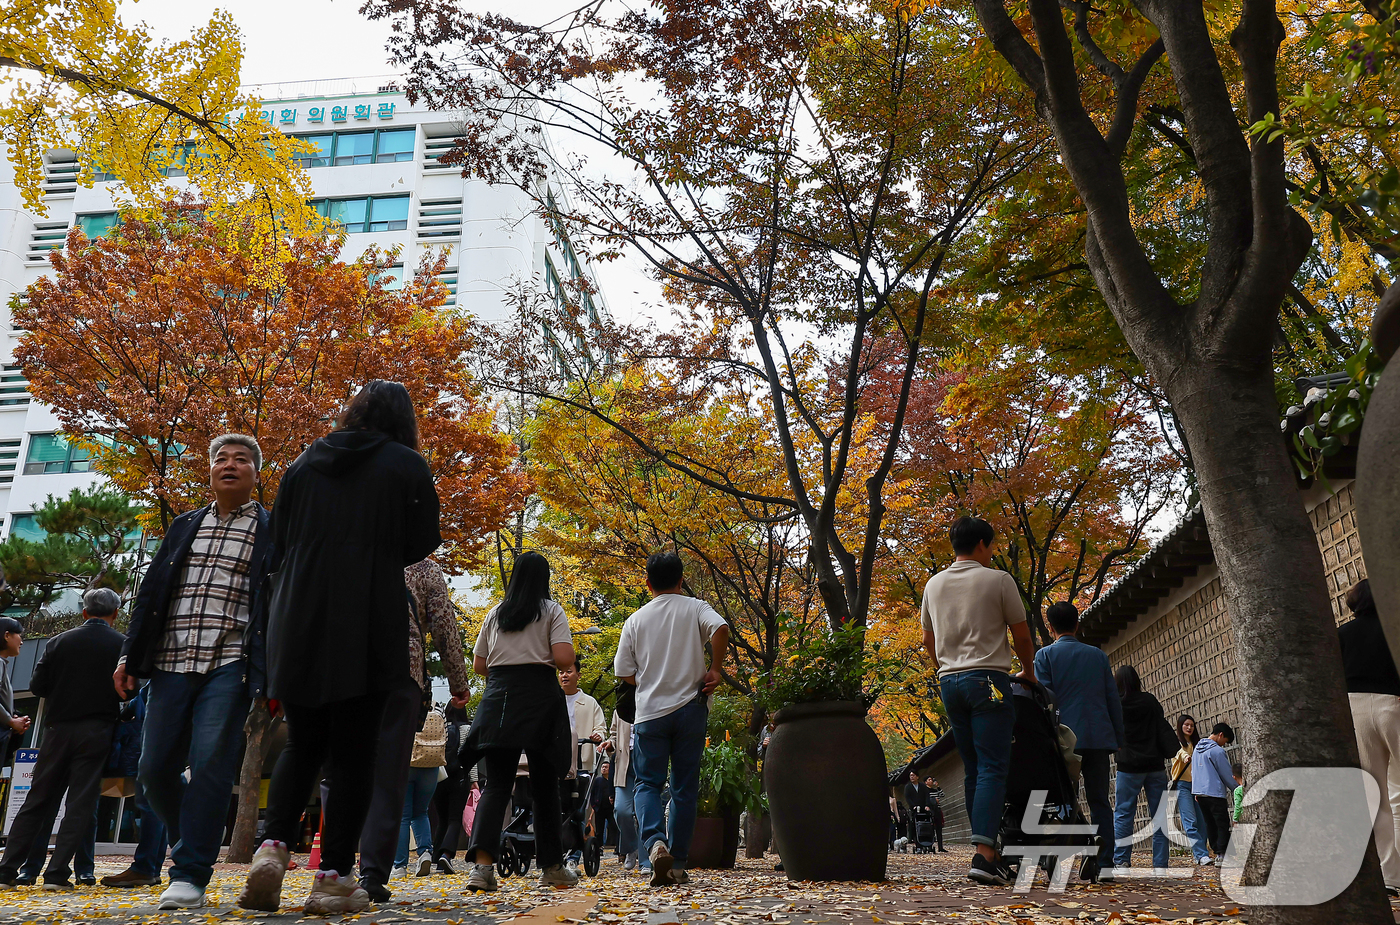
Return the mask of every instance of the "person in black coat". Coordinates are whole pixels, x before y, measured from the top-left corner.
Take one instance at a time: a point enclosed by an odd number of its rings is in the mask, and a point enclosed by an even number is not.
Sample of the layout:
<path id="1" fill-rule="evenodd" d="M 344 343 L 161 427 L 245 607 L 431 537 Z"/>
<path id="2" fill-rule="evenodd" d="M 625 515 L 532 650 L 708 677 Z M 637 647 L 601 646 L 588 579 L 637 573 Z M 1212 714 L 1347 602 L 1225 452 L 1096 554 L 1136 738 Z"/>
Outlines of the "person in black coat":
<path id="1" fill-rule="evenodd" d="M 314 442 L 284 473 L 273 510 L 271 531 L 278 564 L 270 580 L 268 640 L 269 697 L 277 701 L 287 720 L 288 739 L 270 781 L 264 841 L 253 858 L 239 906 L 273 912 L 280 906 L 281 886 L 306 802 L 324 764 L 329 758 L 329 791 L 325 806 L 320 869 L 304 909 L 306 915 L 328 915 L 363 910 L 370 898 L 350 877 L 371 794 L 377 737 L 365 731 L 379 729 L 386 693 L 411 681 L 406 625 L 411 617 L 404 568 L 429 556 L 440 544 L 439 505 L 428 464 L 418 452 L 418 427 L 411 399 L 402 384 L 374 379 L 351 400 L 333 433 Z"/>
<path id="2" fill-rule="evenodd" d="M 1139 793 L 1145 791 L 1150 817 L 1156 819 L 1159 803 L 1168 783 L 1164 763 L 1175 755 L 1177 740 L 1160 703 L 1153 695 L 1143 690 L 1139 675 L 1132 665 L 1124 665 L 1117 669 L 1114 676 L 1121 700 L 1124 740 L 1116 754 L 1116 787 L 1114 866 L 1130 867 L 1132 846 L 1121 844 L 1122 840 L 1132 835 Z M 1169 860 L 1169 843 L 1165 832 L 1159 827 L 1153 827 L 1153 868 L 1166 868 Z"/>
<path id="3" fill-rule="evenodd" d="M 470 721 L 463 706 L 449 705 L 446 711 L 446 778 L 439 783 L 433 797 L 438 816 L 433 835 L 433 861 L 440 872 L 451 874 L 456 872 L 451 862 L 455 855 L 462 830 L 463 813 L 470 793 L 470 771 L 476 760 L 475 750 L 466 742 Z"/>

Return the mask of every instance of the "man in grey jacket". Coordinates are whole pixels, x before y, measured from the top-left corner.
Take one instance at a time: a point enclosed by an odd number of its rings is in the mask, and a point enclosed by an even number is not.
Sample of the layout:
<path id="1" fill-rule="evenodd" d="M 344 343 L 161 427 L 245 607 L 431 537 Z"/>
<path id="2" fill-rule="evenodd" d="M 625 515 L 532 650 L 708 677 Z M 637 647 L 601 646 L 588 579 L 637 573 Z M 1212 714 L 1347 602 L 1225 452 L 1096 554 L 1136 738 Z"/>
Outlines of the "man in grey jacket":
<path id="1" fill-rule="evenodd" d="M 1093 824 L 1097 827 L 1101 842 L 1098 858 L 1101 869 L 1111 868 L 1114 842 L 1113 808 L 1109 798 L 1109 757 L 1125 742 L 1121 703 L 1108 658 L 1099 648 L 1081 642 L 1075 636 L 1079 619 L 1077 608 L 1068 601 L 1049 606 L 1046 616 L 1055 641 L 1035 654 L 1036 676 L 1051 693 L 1059 710 L 1061 723 L 1076 733 L 1076 751 L 1081 755 L 1085 794 Z"/>

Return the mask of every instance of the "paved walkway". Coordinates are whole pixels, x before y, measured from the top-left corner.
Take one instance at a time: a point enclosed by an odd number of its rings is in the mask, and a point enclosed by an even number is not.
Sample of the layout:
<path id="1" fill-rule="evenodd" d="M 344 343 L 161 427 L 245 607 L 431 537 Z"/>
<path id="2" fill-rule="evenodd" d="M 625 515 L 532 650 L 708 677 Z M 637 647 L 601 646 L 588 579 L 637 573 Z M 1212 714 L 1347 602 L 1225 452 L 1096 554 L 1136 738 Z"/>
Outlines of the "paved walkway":
<path id="1" fill-rule="evenodd" d="M 1035 925 L 1097 922 L 1113 925 L 1174 921 L 1192 925 L 1248 922 L 1248 918 L 1221 893 L 1213 868 L 1198 868 L 1189 879 L 1133 881 L 1094 886 L 1071 880 L 1064 893 L 1048 894 L 1043 876 L 1028 894 L 977 885 L 965 879 L 971 849 L 963 848 L 944 855 L 891 855 L 888 881 L 878 884 L 792 883 L 772 869 L 776 857 L 760 861 L 741 860 L 736 871 L 696 871 L 691 885 L 658 891 L 649 889 L 643 876 L 625 873 L 609 857 L 598 878 L 585 879 L 579 888 L 566 891 L 540 890 L 534 877 L 503 879 L 500 893 L 464 894 L 465 874 L 393 881 L 394 899 L 342 920 L 385 925 L 430 922 L 452 925 L 592 925 L 662 925 L 673 922 L 719 925 L 975 925 Z M 245 869 L 239 865 L 220 865 L 209 893 L 209 907 L 171 914 L 154 909 L 161 888 L 122 890 L 83 888 L 71 894 L 45 893 L 34 887 L 0 894 L 0 923 L 99 923 L 103 925 L 213 925 L 224 922 L 271 925 L 301 920 L 300 906 L 309 890 L 310 874 L 302 868 L 289 873 L 281 914 L 249 913 L 234 906 Z M 100 858 L 98 877 L 124 868 L 126 859 Z"/>

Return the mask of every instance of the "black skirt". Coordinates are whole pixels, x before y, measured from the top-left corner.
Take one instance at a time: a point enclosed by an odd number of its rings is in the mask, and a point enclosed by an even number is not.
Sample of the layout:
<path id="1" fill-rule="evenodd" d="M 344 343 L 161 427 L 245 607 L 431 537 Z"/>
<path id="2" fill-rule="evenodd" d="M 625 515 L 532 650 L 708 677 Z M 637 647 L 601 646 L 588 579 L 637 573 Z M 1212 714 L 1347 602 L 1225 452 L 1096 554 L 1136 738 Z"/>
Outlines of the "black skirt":
<path id="1" fill-rule="evenodd" d="M 540 664 L 495 666 L 490 669 L 487 684 L 469 732 L 470 743 L 479 751 L 532 749 L 548 751 L 560 776 L 568 772 L 574 746 L 566 699 L 553 668 Z"/>

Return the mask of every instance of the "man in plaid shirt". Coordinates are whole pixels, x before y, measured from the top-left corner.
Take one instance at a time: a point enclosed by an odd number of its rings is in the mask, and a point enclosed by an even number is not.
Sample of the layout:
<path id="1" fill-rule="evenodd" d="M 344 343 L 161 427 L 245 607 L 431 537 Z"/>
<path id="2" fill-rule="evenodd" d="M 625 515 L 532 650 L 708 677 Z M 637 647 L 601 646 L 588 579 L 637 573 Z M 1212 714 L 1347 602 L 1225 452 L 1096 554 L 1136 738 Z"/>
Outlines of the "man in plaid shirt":
<path id="1" fill-rule="evenodd" d="M 210 444 L 212 503 L 173 520 L 136 597 L 123 653 L 113 679 L 122 696 L 136 687 L 137 678 L 150 678 L 139 778 L 150 804 L 165 825 L 172 840 L 170 886 L 160 897 L 160 910 L 204 906 L 206 888 L 218 855 L 251 698 L 265 696 L 266 603 L 263 589 L 271 547 L 268 511 L 252 498 L 261 465 L 261 452 L 254 437 L 225 433 Z M 137 875 L 128 886 L 146 885 Z M 188 766 L 189 783 L 181 776 Z"/>

